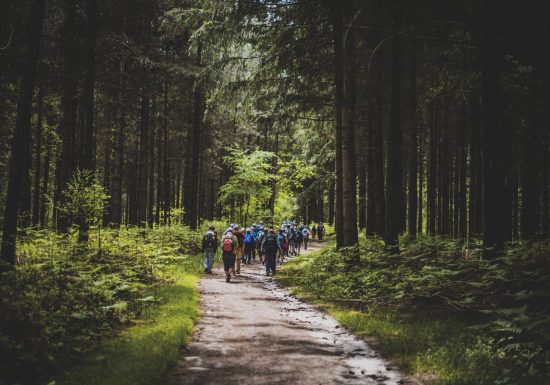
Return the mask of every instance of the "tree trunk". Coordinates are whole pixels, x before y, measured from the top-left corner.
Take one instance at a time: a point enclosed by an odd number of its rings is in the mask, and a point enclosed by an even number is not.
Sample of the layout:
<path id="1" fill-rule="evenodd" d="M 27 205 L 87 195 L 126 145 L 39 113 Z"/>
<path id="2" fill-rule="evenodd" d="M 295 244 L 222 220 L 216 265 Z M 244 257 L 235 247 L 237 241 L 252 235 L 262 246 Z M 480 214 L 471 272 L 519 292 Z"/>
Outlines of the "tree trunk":
<path id="1" fill-rule="evenodd" d="M 458 190 L 459 188 L 458 205 L 458 225 L 457 234 L 460 239 L 466 238 L 467 230 L 467 195 L 468 193 L 466 184 L 467 174 L 466 140 L 467 125 L 466 124 L 467 114 L 465 101 L 462 101 L 459 133 L 458 137 L 459 139 L 459 183 Z"/>
<path id="2" fill-rule="evenodd" d="M 407 116 L 409 120 L 407 123 L 409 130 L 409 148 L 408 171 L 408 202 L 407 206 L 408 212 L 408 225 L 407 230 L 410 237 L 415 238 L 417 234 L 417 221 L 418 199 L 417 183 L 418 163 L 418 148 L 417 133 L 416 110 L 416 46 L 411 38 L 408 42 L 407 52 L 408 64 L 407 68 L 408 74 L 408 90 L 406 104 L 407 102 Z M 414 21 L 414 5 L 410 4 L 408 8 L 409 17 Z"/>
<path id="3" fill-rule="evenodd" d="M 141 116 L 140 125 L 139 148 L 138 170 L 137 189 L 137 222 L 139 227 L 145 227 L 147 219 L 147 201 L 148 181 L 149 163 L 148 165 L 149 155 L 149 137 L 150 99 L 145 85 L 142 89 L 141 102 Z"/>
<path id="4" fill-rule="evenodd" d="M 343 99 L 343 60 L 344 51 L 343 46 L 343 14 L 342 5 L 336 0 L 331 1 L 332 8 L 331 11 L 333 17 L 334 45 L 334 71 L 335 93 L 335 173 L 336 177 L 335 196 L 336 201 L 335 208 L 335 221 L 336 241 L 337 247 L 342 247 L 345 243 L 344 236 L 343 181 L 342 148 L 342 133 L 343 123 L 342 119 Z"/>
<path id="5" fill-rule="evenodd" d="M 500 118 L 502 112 L 500 96 L 500 73 L 503 60 L 500 45 L 500 28 L 498 24 L 500 3 L 496 0 L 484 0 L 481 5 L 481 44 L 480 48 L 481 60 L 482 130 L 483 198 L 483 248 L 485 257 L 492 257 L 503 249 L 504 243 L 511 238 L 511 193 L 509 183 L 507 183 L 510 152 L 508 148 L 509 137 L 507 125 L 503 125 Z"/>
<path id="6" fill-rule="evenodd" d="M 43 69 L 44 65 L 42 61 L 39 66 L 38 76 L 39 78 L 39 84 L 37 100 L 37 111 L 36 132 L 35 137 L 36 141 L 35 152 L 35 160 L 34 192 L 34 196 L 32 222 L 33 226 L 38 226 L 40 223 L 41 190 L 41 174 L 43 131 L 43 108 L 44 86 L 44 73 Z"/>
<path id="7" fill-rule="evenodd" d="M 387 157 L 387 173 L 386 177 L 387 181 L 386 204 L 386 224 L 384 240 L 386 247 L 391 253 L 399 253 L 398 238 L 402 212 L 403 173 L 402 150 L 402 124 L 401 120 L 402 104 L 402 40 L 401 35 L 393 38 L 392 50 L 391 71 L 391 103 L 390 124 L 387 139 L 388 152 Z M 394 11 L 394 32 L 400 32 L 402 27 L 401 22 L 401 4 L 399 4 Z"/>
<path id="8" fill-rule="evenodd" d="M 329 181 L 328 205 L 328 222 L 331 226 L 332 225 L 334 224 L 335 214 L 335 182 L 334 177 L 331 177 Z"/>
<path id="9" fill-rule="evenodd" d="M 44 175 L 42 183 L 42 195 L 40 211 L 40 225 L 45 228 L 48 224 L 47 211 L 48 213 L 49 192 L 50 174 L 51 152 L 52 146 L 50 138 L 48 133 L 46 143 L 46 156 L 44 160 Z"/>
<path id="10" fill-rule="evenodd" d="M 122 223 L 122 190 L 124 170 L 124 155 L 125 129 L 125 121 L 123 108 L 124 98 L 124 89 L 125 85 L 124 78 L 124 73 L 125 63 L 123 59 L 120 59 L 119 63 L 117 96 L 115 117 L 116 123 L 116 129 L 114 149 L 114 162 L 112 170 L 111 185 L 111 197 L 112 213 L 111 222 L 118 228 Z"/>
<path id="11" fill-rule="evenodd" d="M 356 98 L 355 55 L 355 45 L 354 28 L 348 27 L 344 36 L 344 77 L 344 96 L 342 112 L 342 168 L 343 190 L 343 218 L 344 246 L 350 246 L 358 243 L 357 216 L 357 188 L 355 146 L 355 120 Z M 351 22 L 353 17 L 353 3 L 351 0 L 346 8 L 346 20 Z M 357 258 L 350 263 L 359 263 L 358 256 Z"/>
<path id="12" fill-rule="evenodd" d="M 147 198 L 147 219 L 148 227 L 152 229 L 153 227 L 155 216 L 154 217 L 155 195 L 155 151 L 156 135 L 157 135 L 155 114 L 156 108 L 155 98 L 153 97 L 152 105 L 151 124 L 151 133 L 149 142 L 148 171 Z"/>
<path id="13" fill-rule="evenodd" d="M 25 56 L 20 71 L 20 79 L 19 96 L 17 106 L 17 113 L 14 134 L 12 141 L 9 168 L 8 186 L 7 190 L 2 237 L 2 245 L 0 255 L 0 259 L 8 265 L 13 267 L 16 263 L 17 226 L 19 201 L 21 193 L 21 182 L 28 170 L 21 166 L 25 164 L 23 159 L 29 152 L 29 148 L 31 132 L 31 118 L 33 93 L 35 84 L 36 70 L 39 55 L 44 16 L 45 0 L 32 0 L 30 7 L 30 15 Z"/>
<path id="14" fill-rule="evenodd" d="M 82 135 L 81 161 L 80 164 L 82 170 L 86 170 L 95 171 L 94 129 L 94 111 L 95 105 L 94 101 L 95 87 L 95 69 L 96 49 L 98 5 L 97 0 L 87 0 L 87 11 L 88 25 L 85 60 L 86 65 L 84 78 L 83 95 L 84 108 L 83 113 L 84 123 Z M 88 240 L 89 223 L 85 220 L 79 223 L 79 241 L 84 242 Z"/>
<path id="15" fill-rule="evenodd" d="M 438 104 L 436 100 L 432 105 L 430 130 L 429 135 L 429 150 L 428 167 L 427 190 L 427 232 L 431 235 L 435 235 L 436 231 L 437 206 L 436 202 L 437 198 L 437 182 L 438 134 Z"/>
<path id="16" fill-rule="evenodd" d="M 477 113 L 478 106 L 475 100 L 472 103 L 470 125 L 470 159 L 469 176 L 470 180 L 469 203 L 468 213 L 469 217 L 468 233 L 468 237 L 471 238 L 475 237 L 481 234 L 481 180 L 481 139 L 479 127 L 479 117 Z"/>
<path id="17" fill-rule="evenodd" d="M 366 225 L 366 236 L 373 236 L 376 232 L 376 221 L 375 178 L 375 146 L 373 141 L 374 137 L 374 117 L 372 113 L 374 109 L 370 105 L 374 102 L 370 100 L 367 107 L 368 111 L 366 134 L 367 139 L 366 148 Z"/>
<path id="18" fill-rule="evenodd" d="M 417 162 L 418 166 L 418 204 L 417 227 L 417 232 L 421 234 L 423 233 L 423 225 L 424 217 L 423 213 L 424 207 L 424 155 L 425 141 L 424 134 L 425 130 L 424 129 L 420 139 L 420 144 L 418 150 L 418 158 Z"/>
<path id="19" fill-rule="evenodd" d="M 164 80 L 164 106 L 163 129 L 163 193 L 163 213 L 164 217 L 163 221 L 165 225 L 170 225 L 171 198 L 170 179 L 170 167 L 168 161 L 168 116 L 169 112 L 168 95 L 168 73 L 165 71 Z"/>

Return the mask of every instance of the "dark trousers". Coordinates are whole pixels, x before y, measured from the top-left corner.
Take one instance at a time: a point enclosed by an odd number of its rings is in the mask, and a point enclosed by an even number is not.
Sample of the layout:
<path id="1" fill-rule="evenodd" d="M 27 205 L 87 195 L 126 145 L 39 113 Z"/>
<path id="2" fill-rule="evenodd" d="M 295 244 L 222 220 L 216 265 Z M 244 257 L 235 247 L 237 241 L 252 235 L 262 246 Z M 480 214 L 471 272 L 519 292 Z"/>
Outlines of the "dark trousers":
<path id="1" fill-rule="evenodd" d="M 251 262 L 254 248 L 254 244 L 245 244 L 244 247 L 243 261 L 249 263 Z"/>
<path id="2" fill-rule="evenodd" d="M 274 275 L 276 271 L 276 254 L 271 255 L 267 255 L 267 253 L 265 257 L 266 259 L 266 264 L 265 262 L 266 269 L 266 273 L 270 274 L 268 273 L 272 272 Z"/>

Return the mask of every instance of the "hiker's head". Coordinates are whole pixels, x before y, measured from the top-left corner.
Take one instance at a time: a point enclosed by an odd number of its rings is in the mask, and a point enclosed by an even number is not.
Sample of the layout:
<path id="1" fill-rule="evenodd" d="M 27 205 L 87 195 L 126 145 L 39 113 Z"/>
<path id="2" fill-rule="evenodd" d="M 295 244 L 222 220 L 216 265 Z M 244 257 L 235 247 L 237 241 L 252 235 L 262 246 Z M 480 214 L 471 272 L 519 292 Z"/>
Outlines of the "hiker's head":
<path id="1" fill-rule="evenodd" d="M 272 229 L 269 229 L 269 234 L 273 234 L 274 235 L 275 234 L 274 229 L 270 228 Z"/>
<path id="2" fill-rule="evenodd" d="M 214 225 L 210 225 L 209 228 L 209 230 L 214 231 L 215 230 L 215 226 Z"/>
<path id="3" fill-rule="evenodd" d="M 230 231 L 226 233 L 226 237 L 232 237 L 233 235 L 234 234 Z"/>

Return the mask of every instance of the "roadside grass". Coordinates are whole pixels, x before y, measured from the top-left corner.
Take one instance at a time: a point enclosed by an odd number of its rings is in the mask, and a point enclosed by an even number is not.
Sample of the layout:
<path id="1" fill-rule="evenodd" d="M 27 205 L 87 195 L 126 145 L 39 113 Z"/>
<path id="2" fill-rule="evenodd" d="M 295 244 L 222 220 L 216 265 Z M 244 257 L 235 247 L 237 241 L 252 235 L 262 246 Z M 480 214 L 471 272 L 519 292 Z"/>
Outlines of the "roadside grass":
<path id="1" fill-rule="evenodd" d="M 200 273 L 189 273 L 189 269 L 185 269 L 180 266 L 173 269 L 168 275 L 174 280 L 173 284 L 159 288 L 156 295 L 160 299 L 160 304 L 152 306 L 146 317 L 139 320 L 136 325 L 124 330 L 114 337 L 106 339 L 96 350 L 62 376 L 55 384 L 72 385 L 148 385 L 160 383 L 167 369 L 176 362 L 180 354 L 180 348 L 189 341 L 193 329 L 193 325 L 199 314 L 199 298 L 196 288 Z"/>
<path id="2" fill-rule="evenodd" d="M 372 294 L 386 295 L 386 289 L 391 292 L 391 286 L 399 287 L 408 278 L 393 265 L 386 265 L 384 257 L 374 257 L 376 252 L 363 254 L 364 249 L 354 249 L 341 252 L 335 251 L 331 241 L 327 247 L 296 258 L 284 265 L 278 276 L 278 282 L 290 288 L 294 294 L 326 309 L 343 326 L 356 335 L 366 339 L 388 359 L 399 366 L 402 371 L 413 376 L 426 385 L 481 385 L 496 384 L 525 385 L 550 383 L 550 378 L 544 376 L 544 364 L 540 365 L 534 348 L 531 355 L 521 362 L 516 351 L 510 351 L 504 340 L 478 325 L 490 322 L 492 318 L 482 312 L 448 309 L 415 306 L 408 297 L 401 297 L 399 293 L 394 297 L 380 300 Z M 362 267 L 350 270 L 346 266 L 346 261 L 352 253 L 361 252 Z M 381 278 L 372 287 L 368 285 L 377 275 Z M 419 280 L 419 285 L 426 281 Z"/>

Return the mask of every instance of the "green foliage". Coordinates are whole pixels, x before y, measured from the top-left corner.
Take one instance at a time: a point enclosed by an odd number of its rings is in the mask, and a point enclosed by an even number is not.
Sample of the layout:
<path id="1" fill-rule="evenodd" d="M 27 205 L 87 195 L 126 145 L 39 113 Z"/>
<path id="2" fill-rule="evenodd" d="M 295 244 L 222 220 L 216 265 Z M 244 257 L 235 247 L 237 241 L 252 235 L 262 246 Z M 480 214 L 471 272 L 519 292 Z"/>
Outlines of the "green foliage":
<path id="1" fill-rule="evenodd" d="M 438 384 L 533 384 L 548 383 L 547 371 L 550 355 L 550 310 L 548 298 L 550 294 L 550 246 L 548 242 L 511 245 L 500 258 L 489 261 L 480 259 L 479 243 L 466 244 L 449 238 L 423 236 L 414 241 L 405 238 L 401 240 L 404 253 L 400 255 L 385 254 L 381 239 L 368 239 L 359 246 L 339 250 L 327 249 L 298 258 L 287 265 L 282 274 L 282 281 L 297 286 L 307 294 L 324 301 L 339 303 L 352 299 L 364 309 L 368 309 L 368 317 L 361 312 L 357 317 L 365 317 L 358 330 L 367 331 L 369 335 L 379 335 L 381 345 L 392 354 L 406 355 L 406 365 L 416 371 L 437 372 Z M 389 317 L 392 331 L 398 333 L 398 341 L 395 347 L 392 340 L 375 321 Z M 361 257 L 361 267 L 350 270 L 347 260 L 358 253 Z M 443 331 L 434 326 L 434 322 L 449 322 L 456 325 L 456 330 Z M 426 322 L 434 328 L 433 332 L 419 332 L 418 328 Z M 476 378 L 467 374 L 484 372 Z"/>
<path id="2" fill-rule="evenodd" d="M 67 213 L 75 224 L 86 224 L 89 226 L 98 224 L 101 220 L 109 197 L 105 189 L 97 179 L 94 173 L 88 170 L 81 170 L 77 169 L 63 192 L 65 199 L 64 203 L 60 208 Z"/>
<path id="3" fill-rule="evenodd" d="M 106 230 L 102 233 L 103 247 L 101 253 L 78 244 L 75 234 L 60 236 L 50 231 L 30 231 L 20 241 L 20 253 L 16 279 L 4 276 L 0 288 L 0 308 L 3 315 L 0 319 L 0 357 L 17 357 L 17 359 L 2 359 L 0 366 L 0 377 L 31 383 L 37 376 L 44 377 L 56 370 L 64 367 L 85 353 L 89 353 L 104 336 L 132 324 L 138 320 L 150 320 L 152 308 L 166 301 L 160 294 L 165 286 L 174 284 L 178 271 L 195 273 L 200 271 L 200 258 L 192 256 L 198 253 L 200 235 L 181 225 L 153 230 L 135 229 Z M 91 233 L 92 241 L 100 234 Z"/>
<path id="4" fill-rule="evenodd" d="M 271 172 L 271 160 L 275 155 L 270 152 L 257 150 L 250 153 L 234 147 L 230 152 L 230 155 L 224 158 L 232 173 L 225 185 L 221 187 L 219 199 L 221 204 L 225 206 L 227 210 L 233 213 L 236 209 L 240 213 L 239 217 L 239 221 L 244 224 L 251 217 L 258 217 L 262 216 L 260 211 L 271 194 L 271 187 L 269 183 L 274 177 Z"/>
<path id="5" fill-rule="evenodd" d="M 168 367 L 176 362 L 180 354 L 182 344 L 188 342 L 193 329 L 193 322 L 198 316 L 198 295 L 195 286 L 199 276 L 186 273 L 184 268 L 179 267 L 174 269 L 172 276 L 175 284 L 160 287 L 155 296 L 162 300 L 162 304 L 152 308 L 148 315 L 150 320 L 127 329 L 115 337 L 107 340 L 103 343 L 81 363 L 70 368 L 68 372 L 62 375 L 58 383 L 68 385 L 121 385 L 125 384 L 144 385 L 160 383 Z"/>

